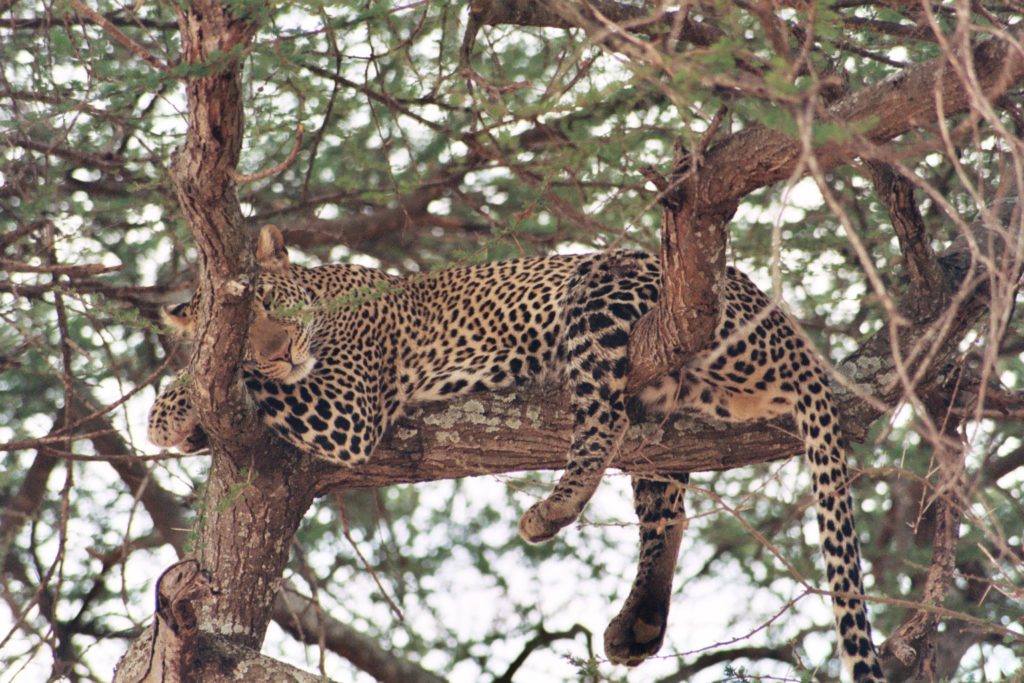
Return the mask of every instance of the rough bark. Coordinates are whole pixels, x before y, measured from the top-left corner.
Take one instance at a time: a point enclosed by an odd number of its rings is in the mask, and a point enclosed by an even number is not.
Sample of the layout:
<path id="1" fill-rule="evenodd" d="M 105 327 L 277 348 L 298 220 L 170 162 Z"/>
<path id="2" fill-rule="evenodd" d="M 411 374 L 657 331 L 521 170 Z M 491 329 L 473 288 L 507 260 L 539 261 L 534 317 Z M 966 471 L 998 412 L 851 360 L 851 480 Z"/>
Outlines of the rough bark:
<path id="1" fill-rule="evenodd" d="M 672 226 L 662 230 L 663 286 L 667 286 L 665 299 L 640 323 L 631 343 L 631 388 L 635 389 L 678 364 L 701 347 L 695 343 L 705 332 L 711 311 L 706 308 L 717 303 L 721 274 L 718 246 L 724 239 L 724 224 L 734 211 L 736 202 L 755 189 L 791 177 L 805 152 L 800 142 L 777 131 L 755 126 L 732 135 L 706 151 L 698 150 L 699 166 L 670 189 L 675 198 L 669 205 L 667 222 Z M 908 68 L 878 84 L 863 89 L 838 101 L 821 114 L 822 121 L 841 121 L 853 126 L 874 122 L 863 135 L 818 146 L 813 151 L 818 167 L 825 171 L 915 128 L 933 126 L 938 119 L 962 112 L 972 105 L 968 89 L 946 65 L 946 56 Z M 1010 84 L 1024 79 L 1024 55 L 1007 42 L 993 38 L 980 44 L 971 55 L 981 89 L 997 98 Z M 664 240 L 676 238 L 676 249 L 667 249 Z"/>
<path id="2" fill-rule="evenodd" d="M 230 639 L 200 629 L 199 614 L 204 610 L 203 603 L 212 601 L 221 590 L 195 560 L 183 560 L 169 567 L 156 583 L 156 622 L 137 640 L 150 643 L 150 648 L 134 648 L 121 663 L 113 681 L 120 683 L 188 683 L 192 681 L 230 681 L 234 683 L 271 683 L 280 682 L 312 683 L 324 679 L 258 654 L 258 650 L 238 644 Z"/>
<path id="3" fill-rule="evenodd" d="M 661 202 L 665 208 L 662 221 L 660 258 L 661 272 L 661 294 L 657 306 L 639 321 L 631 333 L 629 349 L 631 364 L 628 389 L 635 392 L 672 368 L 680 366 L 711 342 L 720 314 L 725 274 L 728 223 L 736 209 L 736 203 L 714 204 L 696 193 L 700 171 L 693 169 L 682 172 L 684 176 L 663 190 Z"/>
<path id="4" fill-rule="evenodd" d="M 912 303 L 915 307 L 911 312 L 915 320 L 930 315 L 944 303 L 940 297 L 946 293 L 941 271 L 937 263 L 929 242 L 930 238 L 922 216 L 914 199 L 913 186 L 908 179 L 898 174 L 892 166 L 876 161 L 866 163 L 877 196 L 885 206 L 897 236 L 904 259 L 903 267 L 910 281 Z"/>
<path id="5" fill-rule="evenodd" d="M 215 2 L 198 2 L 178 9 L 183 61 L 192 65 L 196 74 L 185 80 L 189 112 L 187 138 L 172 162 L 171 179 L 199 252 L 203 309 L 199 314 L 200 328 L 190 364 L 193 403 L 199 413 L 215 453 L 200 504 L 195 548 L 185 556 L 203 571 L 189 574 L 195 580 L 208 576 L 213 589 L 207 591 L 192 579 L 173 604 L 172 616 L 186 612 L 192 621 L 186 629 L 158 609 L 155 637 L 152 629 L 132 643 L 116 670 L 116 681 L 161 680 L 319 680 L 257 654 L 275 603 L 294 532 L 313 499 L 319 465 L 290 453 L 258 423 L 253 406 L 237 380 L 237 368 L 248 327 L 253 264 L 232 178 L 242 144 L 243 118 L 238 56 L 251 39 L 256 26 Z M 140 471 L 121 471 L 124 481 L 137 482 Z M 288 610 L 277 609 L 278 619 L 289 619 Z M 410 664 L 402 672 L 427 673 Z M 166 534 L 180 550 L 180 536 Z M 371 654 L 387 655 L 377 648 Z"/>
<path id="6" fill-rule="evenodd" d="M 295 528 L 314 497 L 308 462 L 280 459 L 282 448 L 269 442 L 236 375 L 248 327 L 253 262 L 232 178 L 242 144 L 243 116 L 238 58 L 257 28 L 248 18 L 232 16 L 227 8 L 216 2 L 198 2 L 177 8 L 183 61 L 193 68 L 185 84 L 189 111 L 187 137 L 172 162 L 171 179 L 199 251 L 203 308 L 199 315 L 201 326 L 191 362 L 192 397 L 215 451 L 202 501 L 195 548 L 190 555 L 219 584 L 230 587 L 194 602 L 195 645 L 222 642 L 229 648 L 257 649 L 262 641 Z M 137 662 L 169 662 L 166 675 L 188 678 L 191 663 L 181 660 L 182 642 L 168 637 L 136 640 L 118 671 L 118 680 L 134 680 L 146 668 Z M 233 680 L 235 673 L 225 670 L 220 674 L 204 670 L 201 680 Z"/>
<path id="7" fill-rule="evenodd" d="M 247 233 L 241 229 L 242 217 L 231 172 L 237 165 L 242 142 L 243 117 L 240 76 L 237 55 L 250 41 L 256 26 L 232 16 L 219 2 L 199 2 L 177 9 L 183 62 L 209 74 L 187 78 L 188 124 L 185 142 L 173 158 L 170 173 L 180 206 L 194 238 L 199 254 L 201 281 L 198 289 L 210 294 L 201 298 L 203 308 L 191 368 L 198 381 L 193 386 L 193 402 L 213 443 L 233 440 L 237 433 L 253 434 L 255 424 L 252 409 L 241 409 L 246 401 L 235 378 L 248 327 L 251 277 L 254 268 Z"/>

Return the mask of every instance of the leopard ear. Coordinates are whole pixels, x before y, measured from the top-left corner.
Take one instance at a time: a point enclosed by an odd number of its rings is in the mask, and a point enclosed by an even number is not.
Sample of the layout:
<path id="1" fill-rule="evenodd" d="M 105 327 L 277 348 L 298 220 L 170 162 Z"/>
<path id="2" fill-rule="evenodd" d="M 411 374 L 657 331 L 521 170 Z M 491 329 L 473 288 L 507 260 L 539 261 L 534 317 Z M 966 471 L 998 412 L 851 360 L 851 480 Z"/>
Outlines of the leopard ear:
<path id="1" fill-rule="evenodd" d="M 275 225 L 267 224 L 262 227 L 259 236 L 256 251 L 256 259 L 261 268 L 267 271 L 279 273 L 286 271 L 289 265 L 289 260 L 282 233 Z"/>
<path id="2" fill-rule="evenodd" d="M 193 336 L 195 319 L 190 301 L 179 304 L 166 306 L 161 309 L 161 319 L 164 324 L 178 334 L 184 336 L 189 337 Z"/>

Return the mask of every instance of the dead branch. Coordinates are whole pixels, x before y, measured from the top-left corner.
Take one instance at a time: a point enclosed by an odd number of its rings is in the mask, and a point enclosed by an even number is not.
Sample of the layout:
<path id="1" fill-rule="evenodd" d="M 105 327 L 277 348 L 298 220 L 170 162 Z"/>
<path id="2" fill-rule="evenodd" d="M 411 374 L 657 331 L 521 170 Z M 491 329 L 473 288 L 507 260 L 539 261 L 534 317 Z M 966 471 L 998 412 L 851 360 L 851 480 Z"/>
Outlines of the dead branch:
<path id="1" fill-rule="evenodd" d="M 301 144 L 304 132 L 304 126 L 300 123 L 297 127 L 293 147 L 287 158 L 272 167 L 263 170 L 252 174 L 241 174 L 232 168 L 228 169 L 229 176 L 239 185 L 255 182 L 259 180 L 279 174 L 294 164 L 301 149 Z"/>
<path id="2" fill-rule="evenodd" d="M 202 608 L 219 590 L 212 578 L 193 560 L 184 560 L 173 565 L 164 572 L 156 585 L 156 623 L 141 637 L 150 639 L 149 649 L 139 649 L 120 663 L 114 678 L 115 683 L 187 683 L 191 681 L 219 681 L 235 683 L 274 683 L 285 680 L 300 683 L 318 683 L 325 679 L 272 659 L 259 655 L 258 651 L 239 646 L 228 639 L 202 631 L 199 626 Z"/>

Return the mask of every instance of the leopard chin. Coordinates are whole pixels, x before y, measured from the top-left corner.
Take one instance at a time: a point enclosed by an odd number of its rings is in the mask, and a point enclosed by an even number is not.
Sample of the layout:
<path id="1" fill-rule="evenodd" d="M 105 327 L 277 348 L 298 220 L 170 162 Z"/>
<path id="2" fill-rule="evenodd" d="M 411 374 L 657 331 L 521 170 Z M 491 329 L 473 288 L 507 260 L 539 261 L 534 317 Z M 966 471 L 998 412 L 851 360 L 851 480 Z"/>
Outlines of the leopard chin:
<path id="1" fill-rule="evenodd" d="M 284 385 L 294 385 L 303 382 L 311 373 L 317 363 L 316 357 L 310 355 L 300 362 L 290 362 L 280 361 L 268 368 L 254 367 L 255 372 L 259 372 L 275 382 Z"/>
<path id="2" fill-rule="evenodd" d="M 316 365 L 317 360 L 314 356 L 310 355 L 303 361 L 297 364 L 293 364 L 291 368 L 285 376 L 280 381 L 285 384 L 296 384 L 301 382 L 308 377 Z"/>

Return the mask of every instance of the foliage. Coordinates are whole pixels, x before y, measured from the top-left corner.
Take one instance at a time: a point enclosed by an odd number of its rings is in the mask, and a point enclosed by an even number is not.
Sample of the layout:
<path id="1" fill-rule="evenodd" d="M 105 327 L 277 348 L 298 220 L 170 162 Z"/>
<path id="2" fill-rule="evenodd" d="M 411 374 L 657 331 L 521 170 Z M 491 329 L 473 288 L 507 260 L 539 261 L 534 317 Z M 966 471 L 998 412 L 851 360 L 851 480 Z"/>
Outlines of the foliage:
<path id="1" fill-rule="evenodd" d="M 711 143 L 756 125 L 800 136 L 802 113 L 830 87 L 853 93 L 912 65 L 936 58 L 966 24 L 954 9 L 887 2 L 785 3 L 769 13 L 739 2 L 690 5 L 690 17 L 720 34 L 708 45 L 672 41 L 658 21 L 624 39 L 595 29 L 486 24 L 467 42 L 469 11 L 463 2 L 338 4 L 309 0 L 301 3 L 229 3 L 261 28 L 243 58 L 246 133 L 239 173 L 254 174 L 287 159 L 300 125 L 306 129 L 296 161 L 281 172 L 238 187 L 247 227 L 276 222 L 311 263 L 350 259 L 405 273 L 492 259 L 626 244 L 657 250 L 660 210 L 640 168 L 670 169 L 675 143 L 695 150 L 722 106 L 728 113 Z M 174 3 L 91 2 L 125 41 L 64 3 L 0 3 L 0 321 L 0 441 L 7 442 L 0 472 L 4 603 L 0 610 L 0 680 L 109 680 L 112 663 L 151 617 L 153 579 L 176 553 L 124 473 L 133 462 L 180 506 L 166 514 L 187 525 L 201 521 L 206 458 L 157 454 L 144 438 L 145 413 L 159 385 L 188 359 L 159 323 L 159 306 L 186 299 L 197 270 L 196 254 L 166 171 L 187 126 L 183 79 L 216 72 L 234 56 L 216 53 L 200 66 L 181 63 Z M 690 680 L 832 679 L 830 615 L 793 574 L 816 586 L 820 569 L 804 474 L 792 463 L 696 476 L 665 657 L 634 673 L 609 666 L 592 644 L 628 590 L 635 536 L 625 477 L 611 475 L 581 525 L 547 546 L 525 547 L 515 535 L 516 519 L 538 492 L 533 477 L 494 477 L 332 494 L 317 502 L 299 531 L 286 579 L 316 599 L 326 614 L 450 680 L 498 680 L 535 634 L 583 628 L 532 652 L 515 680 L 665 680 L 732 637 L 772 649 L 744 667 L 718 663 Z M 894 320 L 886 306 L 910 286 L 890 217 L 862 162 L 746 195 L 731 226 L 733 260 L 768 288 L 777 265 L 784 297 L 818 347 L 837 363 Z M 990 623 L 1020 633 L 1024 329 L 1004 298 L 1005 328 L 980 326 L 963 344 L 956 376 L 986 387 L 994 407 L 955 400 L 966 461 L 964 518 L 947 609 L 975 620 L 944 619 L 940 628 L 963 644 L 956 679 L 994 680 L 1021 671 L 1021 640 L 978 626 Z M 934 503 L 934 444 L 920 402 L 910 397 L 852 451 L 862 474 L 854 490 L 871 594 L 916 603 L 930 564 Z M 939 197 L 968 220 L 1020 168 L 1024 117 L 1019 82 L 995 103 L 993 116 L 955 117 L 949 145 L 931 128 L 903 135 L 893 153 L 917 179 L 917 197 L 933 249 L 945 248 L 957 232 Z M 305 645 L 275 627 L 264 651 L 345 681 L 361 674 L 336 654 Z M 1007 6 L 976 2 L 966 40 L 982 42 L 1017 21 Z M 814 144 L 840 143 L 870 128 L 877 120 L 837 121 L 820 116 L 810 128 Z M 877 629 L 888 636 L 908 617 L 907 604 L 882 600 L 871 606 Z M 79 421 L 95 427 L 47 441 L 46 434 Z M 849 221 L 846 231 L 821 192 L 829 192 Z M 728 508 L 771 543 L 759 544 Z M 875 269 L 884 292 L 873 289 L 868 273 Z M 90 407 L 74 410 L 72 394 Z M 775 35 L 792 51 L 781 56 Z"/>

